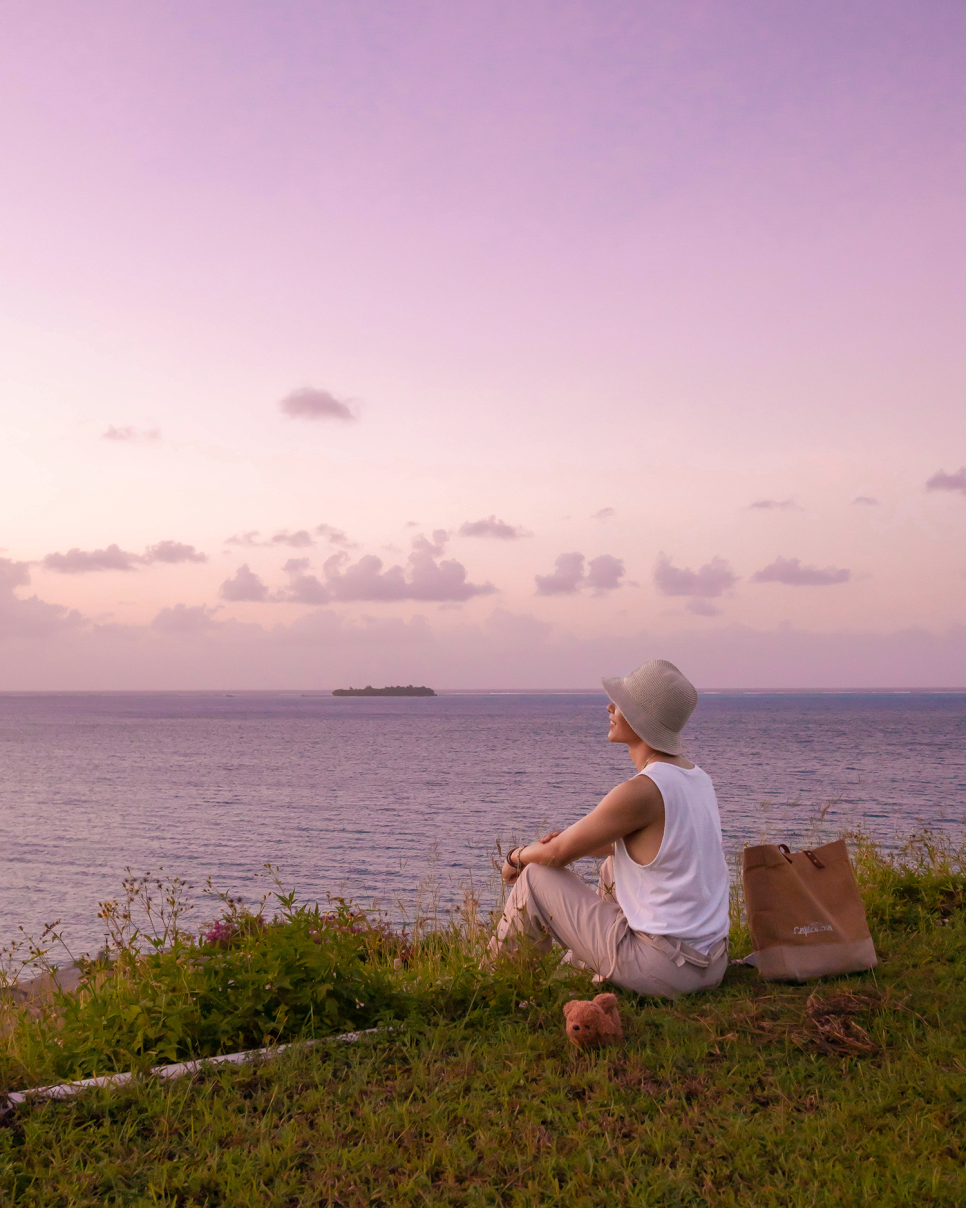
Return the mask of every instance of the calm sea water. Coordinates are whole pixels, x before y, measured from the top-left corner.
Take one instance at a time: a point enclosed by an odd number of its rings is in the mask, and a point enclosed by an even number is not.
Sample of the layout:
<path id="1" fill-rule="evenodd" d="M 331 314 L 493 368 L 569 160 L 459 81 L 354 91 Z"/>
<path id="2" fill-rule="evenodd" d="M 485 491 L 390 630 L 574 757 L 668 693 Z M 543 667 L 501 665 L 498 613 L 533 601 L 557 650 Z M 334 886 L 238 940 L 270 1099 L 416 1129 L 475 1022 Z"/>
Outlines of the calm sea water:
<path id="1" fill-rule="evenodd" d="M 116 895 L 126 866 L 141 874 L 160 866 L 200 887 L 209 875 L 217 886 L 252 899 L 260 893 L 255 875 L 267 861 L 280 867 L 284 882 L 312 901 L 334 892 L 411 910 L 419 884 L 437 882 L 443 903 L 454 900 L 461 881 L 489 882 L 494 843 L 534 837 L 545 824 L 566 825 L 584 814 L 610 787 L 634 771 L 623 748 L 606 743 L 605 698 L 599 694 L 450 694 L 428 699 L 336 699 L 327 694 L 274 693 L 0 694 L 0 945 L 16 937 L 19 924 L 34 935 L 56 918 L 77 950 L 94 951 L 102 941 L 96 903 Z M 823 807 L 831 829 L 861 824 L 885 842 L 920 822 L 958 830 L 966 813 L 966 694 L 704 694 L 688 730 L 689 754 L 715 778 L 727 847 L 761 838 L 799 840 Z M 198 915 L 215 913 L 212 904 L 200 903 Z"/>

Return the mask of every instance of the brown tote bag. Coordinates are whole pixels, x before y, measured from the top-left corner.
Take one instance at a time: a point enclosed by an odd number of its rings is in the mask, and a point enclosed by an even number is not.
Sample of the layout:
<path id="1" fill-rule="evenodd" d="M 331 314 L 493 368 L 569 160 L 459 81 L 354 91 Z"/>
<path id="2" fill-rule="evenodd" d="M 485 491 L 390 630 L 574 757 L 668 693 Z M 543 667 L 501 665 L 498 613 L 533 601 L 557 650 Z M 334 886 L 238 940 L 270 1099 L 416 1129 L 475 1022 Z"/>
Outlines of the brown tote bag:
<path id="1" fill-rule="evenodd" d="M 845 841 L 841 839 L 815 849 L 791 853 L 785 844 L 749 847 L 744 850 L 743 881 L 748 924 L 755 952 L 755 963 L 764 979 L 801 981 L 820 976 L 860 971 L 876 967 L 877 959 Z"/>

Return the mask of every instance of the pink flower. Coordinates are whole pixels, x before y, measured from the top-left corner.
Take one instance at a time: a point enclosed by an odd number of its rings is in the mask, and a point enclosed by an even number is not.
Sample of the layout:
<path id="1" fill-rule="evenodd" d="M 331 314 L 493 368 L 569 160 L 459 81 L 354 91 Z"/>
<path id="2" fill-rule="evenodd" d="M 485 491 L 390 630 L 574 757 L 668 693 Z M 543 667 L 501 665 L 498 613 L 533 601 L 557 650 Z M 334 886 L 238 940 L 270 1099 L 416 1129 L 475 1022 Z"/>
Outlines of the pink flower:
<path id="1" fill-rule="evenodd" d="M 203 937 L 206 943 L 213 945 L 227 944 L 237 933 L 237 927 L 233 922 L 223 919 L 215 923 L 211 930 L 206 933 Z"/>

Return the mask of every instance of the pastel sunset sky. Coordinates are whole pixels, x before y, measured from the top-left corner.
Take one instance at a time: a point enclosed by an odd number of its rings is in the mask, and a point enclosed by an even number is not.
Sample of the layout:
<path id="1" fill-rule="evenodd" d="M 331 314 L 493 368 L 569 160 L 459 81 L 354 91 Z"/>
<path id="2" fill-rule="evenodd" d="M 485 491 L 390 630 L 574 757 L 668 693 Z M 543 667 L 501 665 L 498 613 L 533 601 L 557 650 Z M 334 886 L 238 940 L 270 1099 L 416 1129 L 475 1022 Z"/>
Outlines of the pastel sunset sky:
<path id="1" fill-rule="evenodd" d="M 587 688 L 650 657 L 670 657 L 703 688 L 964 686 L 966 679 L 966 7 L 955 0 L 830 0 L 371 2 L 52 3 L 6 6 L 0 50 L 0 689 L 315 688 L 414 681 L 444 688 Z"/>

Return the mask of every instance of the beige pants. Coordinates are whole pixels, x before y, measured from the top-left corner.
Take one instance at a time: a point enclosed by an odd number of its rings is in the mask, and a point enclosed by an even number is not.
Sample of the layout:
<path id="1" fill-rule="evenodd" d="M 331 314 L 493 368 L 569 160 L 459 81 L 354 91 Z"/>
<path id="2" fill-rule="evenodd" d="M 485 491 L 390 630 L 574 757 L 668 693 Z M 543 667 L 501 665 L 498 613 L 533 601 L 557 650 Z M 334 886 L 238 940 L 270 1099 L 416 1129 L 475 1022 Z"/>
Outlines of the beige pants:
<path id="1" fill-rule="evenodd" d="M 643 995 L 675 996 L 719 986 L 728 965 L 727 939 L 716 944 L 706 956 L 673 937 L 652 935 L 632 930 L 613 894 L 613 861 L 609 857 L 602 866 L 597 893 L 571 870 L 528 864 L 513 886 L 490 949 L 494 957 L 501 951 L 516 951 L 523 936 L 541 952 L 550 952 L 554 939 L 568 950 L 567 960 L 576 967 L 592 969 L 602 979 Z"/>

